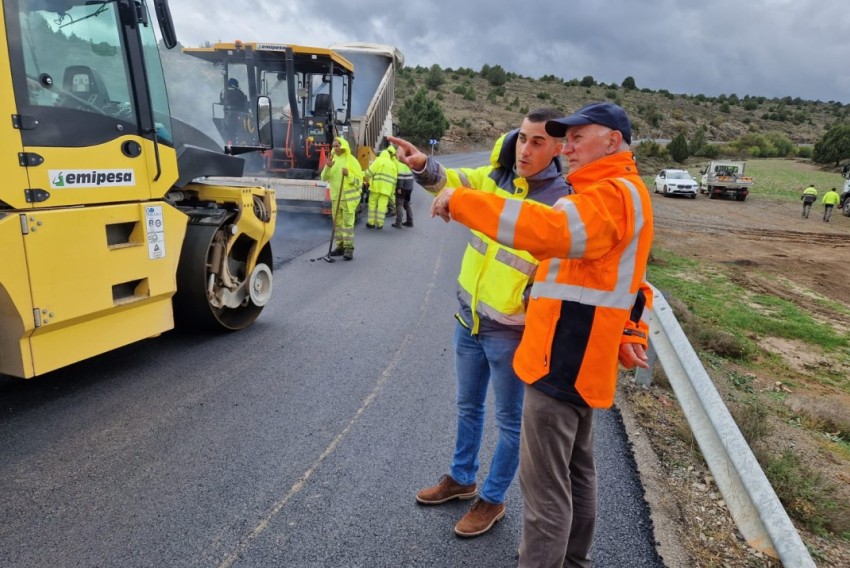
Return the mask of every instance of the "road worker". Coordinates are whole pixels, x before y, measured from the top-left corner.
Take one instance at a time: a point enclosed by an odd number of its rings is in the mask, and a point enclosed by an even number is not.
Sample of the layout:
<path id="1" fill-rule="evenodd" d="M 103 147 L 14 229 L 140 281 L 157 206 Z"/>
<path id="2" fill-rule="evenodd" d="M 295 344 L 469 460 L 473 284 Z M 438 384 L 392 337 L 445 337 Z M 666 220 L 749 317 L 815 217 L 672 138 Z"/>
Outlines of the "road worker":
<path id="1" fill-rule="evenodd" d="M 630 149 L 631 124 L 624 110 L 611 102 L 589 104 L 569 117 L 547 121 L 546 132 L 553 137 L 566 136 L 564 151 L 569 163 L 568 179 L 576 193 L 560 199 L 552 208 L 464 188 L 442 190 L 432 204 L 432 215 L 459 222 L 505 245 L 528 251 L 540 262 L 530 294 L 525 330 L 514 358 L 514 369 L 526 385 L 521 437 L 520 484 L 525 503 L 519 566 L 541 568 L 588 567 L 596 514 L 596 476 L 593 456 L 592 411 L 612 406 L 619 362 L 646 367 L 646 313 L 651 304 L 651 290 L 645 282 L 646 267 L 654 232 L 650 196 L 639 175 Z"/>
<path id="2" fill-rule="evenodd" d="M 834 187 L 826 193 L 822 199 L 822 204 L 824 204 L 825 208 L 823 217 L 823 221 L 828 222 L 830 221 L 831 216 L 834 206 L 839 204 L 841 198 Z"/>
<path id="3" fill-rule="evenodd" d="M 410 203 L 411 196 L 414 184 L 414 178 L 411 169 L 403 162 L 399 160 L 397 164 L 398 178 L 397 176 L 396 199 L 396 221 L 391 225 L 395 228 L 408 227 L 413 227 L 412 209 Z M 402 220 L 406 215 L 406 220 Z"/>
<path id="4" fill-rule="evenodd" d="M 812 204 L 817 200 L 817 190 L 814 186 L 814 184 L 810 184 L 807 188 L 805 188 L 801 196 L 803 203 L 802 218 L 808 218 Z"/>
<path id="5" fill-rule="evenodd" d="M 369 183 L 368 213 L 366 227 L 372 229 L 382 229 L 386 215 L 389 199 L 395 193 L 397 181 L 397 167 L 396 150 L 391 144 L 380 153 L 364 173 L 365 177 Z"/>
<path id="6" fill-rule="evenodd" d="M 240 88 L 238 80 L 234 78 L 229 78 L 225 89 L 220 94 L 220 102 L 227 107 L 227 110 L 232 110 L 242 112 L 248 112 L 248 100 L 246 95 Z"/>
<path id="7" fill-rule="evenodd" d="M 351 153 L 349 144 L 343 137 L 336 137 L 332 144 L 332 151 L 321 173 L 321 179 L 328 182 L 330 191 L 331 201 L 332 221 L 335 225 L 334 234 L 336 247 L 330 252 L 331 256 L 343 256 L 344 260 L 353 260 L 354 244 L 354 230 L 356 210 L 361 198 L 361 190 L 363 178 L 363 173 L 358 161 Z"/>
<path id="8" fill-rule="evenodd" d="M 453 529 L 458 536 L 472 537 L 486 533 L 505 513 L 505 497 L 519 464 L 519 438 L 524 387 L 512 367 L 512 360 L 522 334 L 528 291 L 538 262 L 528 253 L 503 246 L 482 232 L 473 230 L 464 255 L 458 280 L 459 310 L 456 315 L 454 338 L 456 373 L 457 432 L 454 452 L 449 474 L 441 477 L 437 484 L 419 491 L 415 498 L 422 505 L 436 505 L 457 499 L 477 499 Z M 447 169 L 408 142 L 395 138 L 390 138 L 397 146 L 400 159 L 412 169 L 417 182 L 432 193 L 451 187 L 468 186 L 483 194 L 496 195 L 519 202 L 527 199 L 547 208 L 569 193 L 560 162 L 561 138 L 551 136 L 545 132 L 546 121 L 564 115 L 555 109 L 538 109 L 527 114 L 518 128 L 499 138 L 493 148 L 488 165 L 477 168 Z M 490 467 L 479 493 L 476 481 L 484 426 L 485 402 L 489 384 L 495 395 L 495 418 L 499 433 Z"/>

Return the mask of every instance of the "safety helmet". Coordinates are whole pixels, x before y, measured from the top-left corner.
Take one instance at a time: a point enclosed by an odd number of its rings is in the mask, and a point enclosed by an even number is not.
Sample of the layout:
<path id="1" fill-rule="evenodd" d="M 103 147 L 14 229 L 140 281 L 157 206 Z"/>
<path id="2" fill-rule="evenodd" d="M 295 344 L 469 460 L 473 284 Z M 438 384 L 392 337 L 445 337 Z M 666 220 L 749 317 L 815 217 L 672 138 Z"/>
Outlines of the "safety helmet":
<path id="1" fill-rule="evenodd" d="M 238 80 L 234 78 L 230 78 L 228 81 L 228 86 L 231 87 L 238 88 L 239 86 Z"/>

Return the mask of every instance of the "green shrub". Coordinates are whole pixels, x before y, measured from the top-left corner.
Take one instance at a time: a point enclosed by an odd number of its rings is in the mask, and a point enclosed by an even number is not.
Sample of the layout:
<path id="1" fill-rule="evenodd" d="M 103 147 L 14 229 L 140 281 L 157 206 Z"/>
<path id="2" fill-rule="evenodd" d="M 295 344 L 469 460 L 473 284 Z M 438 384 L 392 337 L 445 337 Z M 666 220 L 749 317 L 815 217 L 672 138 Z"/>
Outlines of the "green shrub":
<path id="1" fill-rule="evenodd" d="M 634 149 L 634 153 L 636 157 L 641 158 L 663 157 L 666 153 L 666 149 L 662 148 L 658 143 L 653 140 L 644 140 L 637 145 Z"/>
<path id="2" fill-rule="evenodd" d="M 430 99 L 425 88 L 420 88 L 413 97 L 404 101 L 399 111 L 399 122 L 400 134 L 415 144 L 423 145 L 430 139 L 440 139 L 448 128 L 449 124 L 438 101 Z"/>
<path id="3" fill-rule="evenodd" d="M 796 149 L 796 156 L 800 158 L 811 159 L 813 154 L 813 148 L 809 146 L 798 146 Z"/>
<path id="4" fill-rule="evenodd" d="M 431 66 L 425 79 L 425 85 L 430 90 L 438 90 L 441 85 L 445 82 L 445 77 L 442 70 L 438 64 L 435 64 Z"/>

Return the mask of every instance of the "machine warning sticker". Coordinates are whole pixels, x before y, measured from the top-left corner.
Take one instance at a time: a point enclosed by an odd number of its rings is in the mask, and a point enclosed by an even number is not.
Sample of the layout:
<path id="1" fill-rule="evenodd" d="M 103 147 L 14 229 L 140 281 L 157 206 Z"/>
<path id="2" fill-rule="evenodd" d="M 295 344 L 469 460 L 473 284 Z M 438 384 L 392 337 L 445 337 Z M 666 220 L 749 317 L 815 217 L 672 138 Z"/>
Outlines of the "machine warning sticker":
<path id="1" fill-rule="evenodd" d="M 166 254 L 165 243 L 164 223 L 162 206 L 145 206 L 145 223 L 147 235 L 149 259 L 155 259 L 164 258 Z"/>
<path id="2" fill-rule="evenodd" d="M 100 170 L 48 170 L 51 188 L 55 189 L 126 186 L 136 186 L 134 169 L 102 169 Z"/>

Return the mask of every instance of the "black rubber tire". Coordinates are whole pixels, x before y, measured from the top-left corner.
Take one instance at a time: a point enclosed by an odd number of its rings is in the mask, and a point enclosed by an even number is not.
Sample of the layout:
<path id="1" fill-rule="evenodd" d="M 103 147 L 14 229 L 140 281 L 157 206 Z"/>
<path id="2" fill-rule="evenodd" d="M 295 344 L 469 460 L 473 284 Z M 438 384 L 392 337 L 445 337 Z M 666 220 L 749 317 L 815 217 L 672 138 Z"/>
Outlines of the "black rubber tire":
<path id="1" fill-rule="evenodd" d="M 212 243 L 217 232 L 222 227 L 211 225 L 188 225 L 177 272 L 177 291 L 173 300 L 176 322 L 179 327 L 213 331 L 229 330 L 234 331 L 246 328 L 256 320 L 263 308 L 249 301 L 247 305 L 236 308 L 218 308 L 210 304 L 206 291 L 209 274 L 207 267 Z M 266 245 L 260 255 L 259 262 L 265 263 L 271 269 L 274 264 L 270 246 Z"/>

